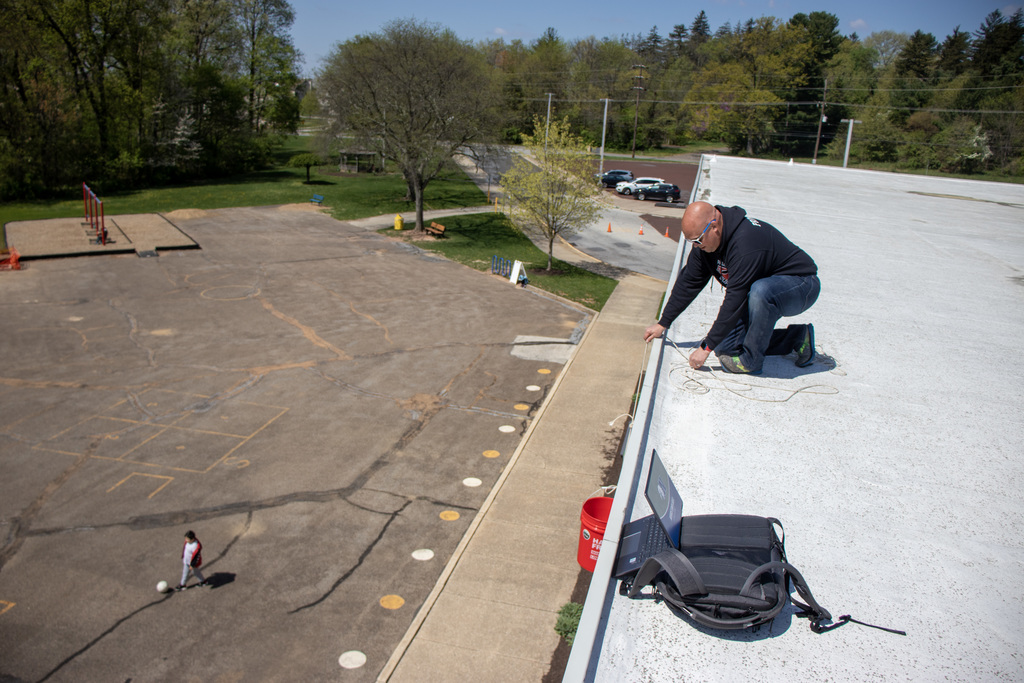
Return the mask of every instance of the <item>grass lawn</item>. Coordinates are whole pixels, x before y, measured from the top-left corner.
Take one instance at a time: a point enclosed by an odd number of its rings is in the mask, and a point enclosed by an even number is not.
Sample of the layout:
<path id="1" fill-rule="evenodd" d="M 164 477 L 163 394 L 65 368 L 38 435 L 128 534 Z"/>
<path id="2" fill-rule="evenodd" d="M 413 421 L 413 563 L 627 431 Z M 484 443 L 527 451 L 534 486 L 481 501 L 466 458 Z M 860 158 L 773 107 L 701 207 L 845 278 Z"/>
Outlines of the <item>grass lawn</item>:
<path id="1" fill-rule="evenodd" d="M 513 261 L 518 260 L 524 263 L 531 287 L 536 287 L 596 310 L 602 309 L 618 282 L 558 260 L 553 261 L 551 273 L 547 271 L 547 255 L 513 226 L 504 214 L 488 213 L 448 217 L 443 220 L 446 230 L 444 239 L 418 241 L 416 246 L 441 254 L 450 259 L 481 271 L 489 272 L 494 255 Z M 379 231 L 383 234 L 396 235 L 392 229 Z M 409 235 L 411 231 L 407 230 L 400 234 Z"/>
<path id="2" fill-rule="evenodd" d="M 339 174 L 333 168 L 311 173 L 311 183 L 305 183 L 305 169 L 281 166 L 222 180 L 202 182 L 185 186 L 172 186 L 101 195 L 105 215 L 168 212 L 181 209 L 215 209 L 233 207 L 276 205 L 308 202 L 314 194 L 324 195 L 324 204 L 335 218 L 345 220 L 415 210 L 414 202 L 402 200 L 406 193 L 406 185 L 401 175 Z M 425 210 L 482 205 L 487 204 L 487 197 L 453 164 L 442 176 L 430 182 L 425 191 Z M 84 212 L 80 189 L 64 199 L 12 202 L 0 205 L 0 225 L 12 221 L 81 216 Z"/>
<path id="3" fill-rule="evenodd" d="M 306 169 L 285 166 L 291 155 L 306 151 L 307 138 L 291 137 L 274 155 L 276 164 L 273 168 L 222 180 L 100 195 L 106 215 L 166 212 L 182 209 L 211 209 L 305 203 L 315 194 L 324 195 L 324 206 L 335 219 L 346 220 L 414 211 L 414 202 L 403 200 L 407 189 L 403 178 L 399 174 L 338 173 L 335 166 L 312 170 L 310 183 L 306 183 Z M 615 281 L 560 262 L 554 263 L 555 273 L 545 275 L 546 255 L 513 228 L 503 215 L 484 214 L 445 219 L 448 238 L 436 242 L 424 241 L 419 245 L 482 271 L 490 270 L 491 255 L 525 262 L 532 285 L 597 310 L 601 308 L 616 285 Z M 431 181 L 425 190 L 424 210 L 456 208 L 488 204 L 486 194 L 477 188 L 457 165 L 453 163 L 441 176 Z M 0 208 L 0 227 L 11 221 L 83 216 L 82 191 L 78 189 L 62 199 L 4 203 Z M 0 229 L 0 246 L 7 246 L 3 234 Z"/>

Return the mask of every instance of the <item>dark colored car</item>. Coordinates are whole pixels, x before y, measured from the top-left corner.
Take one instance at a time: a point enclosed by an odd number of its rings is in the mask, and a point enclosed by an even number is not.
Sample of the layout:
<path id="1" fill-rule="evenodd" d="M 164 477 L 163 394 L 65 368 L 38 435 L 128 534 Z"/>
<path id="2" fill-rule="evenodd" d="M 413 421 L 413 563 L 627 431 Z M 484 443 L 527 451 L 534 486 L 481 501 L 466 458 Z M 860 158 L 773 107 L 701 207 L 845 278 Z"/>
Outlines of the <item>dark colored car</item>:
<path id="1" fill-rule="evenodd" d="M 635 178 L 632 172 L 628 170 L 615 169 L 607 171 L 598 177 L 603 187 L 614 187 L 620 182 L 631 181 Z"/>
<path id="2" fill-rule="evenodd" d="M 680 198 L 680 191 L 679 187 L 673 184 L 665 183 L 659 183 L 650 186 L 639 188 L 635 194 L 636 199 L 640 200 L 653 199 L 661 199 L 670 203 L 677 202 Z"/>

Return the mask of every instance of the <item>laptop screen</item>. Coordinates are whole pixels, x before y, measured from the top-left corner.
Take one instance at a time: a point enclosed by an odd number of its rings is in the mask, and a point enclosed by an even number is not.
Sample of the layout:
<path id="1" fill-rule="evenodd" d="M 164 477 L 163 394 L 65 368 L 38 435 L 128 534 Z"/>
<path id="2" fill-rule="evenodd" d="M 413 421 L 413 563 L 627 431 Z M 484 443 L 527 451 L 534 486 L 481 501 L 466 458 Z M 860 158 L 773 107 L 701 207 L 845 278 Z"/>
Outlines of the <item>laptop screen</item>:
<path id="1" fill-rule="evenodd" d="M 652 450 L 652 458 L 645 492 L 645 496 L 653 511 L 670 541 L 675 548 L 679 549 L 682 510 L 683 502 L 656 450 Z"/>

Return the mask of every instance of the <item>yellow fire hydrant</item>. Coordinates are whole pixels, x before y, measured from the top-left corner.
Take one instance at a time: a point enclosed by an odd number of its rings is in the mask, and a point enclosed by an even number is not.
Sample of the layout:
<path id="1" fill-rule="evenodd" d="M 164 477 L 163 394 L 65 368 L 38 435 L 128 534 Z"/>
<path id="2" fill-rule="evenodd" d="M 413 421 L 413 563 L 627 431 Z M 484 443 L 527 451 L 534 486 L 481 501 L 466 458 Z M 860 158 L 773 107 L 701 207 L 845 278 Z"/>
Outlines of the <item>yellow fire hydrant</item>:
<path id="1" fill-rule="evenodd" d="M 394 230 L 403 230 L 404 220 L 400 214 L 396 214 L 394 221 Z"/>

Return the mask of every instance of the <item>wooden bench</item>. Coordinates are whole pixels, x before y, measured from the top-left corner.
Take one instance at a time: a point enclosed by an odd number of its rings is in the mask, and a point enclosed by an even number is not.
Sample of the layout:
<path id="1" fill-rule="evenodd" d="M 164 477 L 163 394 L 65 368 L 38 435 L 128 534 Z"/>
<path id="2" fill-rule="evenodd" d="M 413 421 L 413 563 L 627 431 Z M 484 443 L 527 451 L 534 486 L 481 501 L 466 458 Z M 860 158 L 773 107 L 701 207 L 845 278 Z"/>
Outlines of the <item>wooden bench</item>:
<path id="1" fill-rule="evenodd" d="M 322 205 L 324 198 L 323 196 L 318 194 L 314 194 L 312 198 L 310 199 L 310 203 L 315 203 L 319 205 Z"/>
<path id="2" fill-rule="evenodd" d="M 429 226 L 425 226 L 424 229 L 427 233 L 429 233 L 438 237 L 443 237 L 446 229 L 444 225 L 439 224 L 435 222 L 431 222 Z"/>

